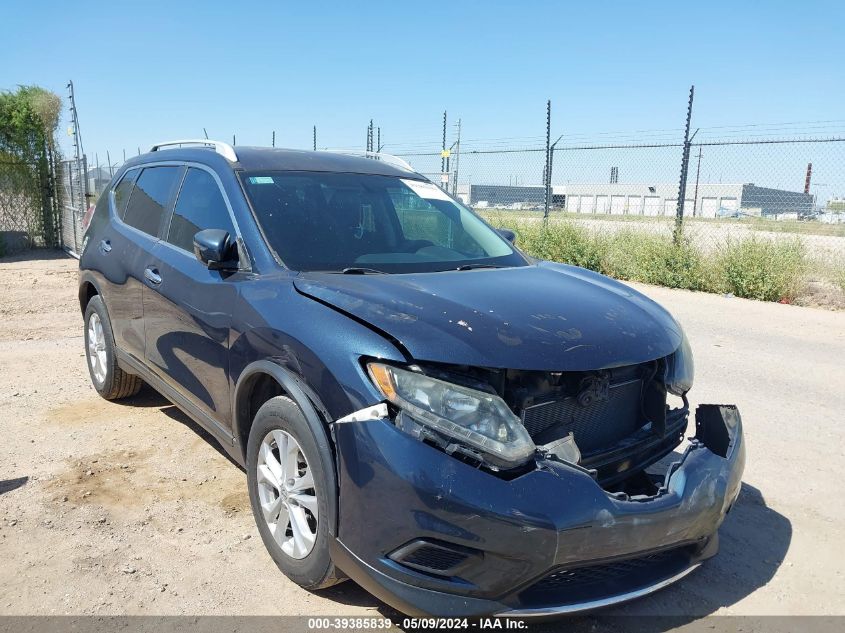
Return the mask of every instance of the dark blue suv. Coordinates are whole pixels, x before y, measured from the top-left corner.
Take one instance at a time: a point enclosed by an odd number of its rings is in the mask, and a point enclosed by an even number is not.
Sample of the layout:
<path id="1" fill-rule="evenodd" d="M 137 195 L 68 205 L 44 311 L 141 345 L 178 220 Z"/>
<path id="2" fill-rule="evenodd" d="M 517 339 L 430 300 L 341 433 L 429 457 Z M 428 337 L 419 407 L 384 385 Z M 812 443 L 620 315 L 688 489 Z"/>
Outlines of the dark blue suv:
<path id="1" fill-rule="evenodd" d="M 682 328 L 663 308 L 627 286 L 584 269 L 530 259 L 513 246 L 513 233 L 496 230 L 396 157 L 237 147 L 211 141 L 179 141 L 160 145 L 124 164 L 98 202 L 86 232 L 80 262 L 79 296 L 91 379 L 107 400 L 132 396 L 147 382 L 208 430 L 246 471 L 250 500 L 261 537 L 280 570 L 301 586 L 317 590 L 349 577 L 404 613 L 459 616 L 564 614 L 613 604 L 655 591 L 690 572 L 717 550 L 717 530 L 739 492 L 744 456 L 740 416 L 732 405 L 701 405 L 695 412 L 695 433 L 679 452 L 687 427 L 694 361 Z"/>

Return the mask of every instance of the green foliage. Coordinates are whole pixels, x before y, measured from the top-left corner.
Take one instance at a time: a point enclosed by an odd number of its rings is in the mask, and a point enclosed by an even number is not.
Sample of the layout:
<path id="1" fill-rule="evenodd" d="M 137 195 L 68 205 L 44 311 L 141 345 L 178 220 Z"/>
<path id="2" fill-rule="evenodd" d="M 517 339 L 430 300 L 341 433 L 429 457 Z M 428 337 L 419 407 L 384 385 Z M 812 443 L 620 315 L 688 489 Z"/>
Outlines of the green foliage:
<path id="1" fill-rule="evenodd" d="M 605 258 L 604 273 L 617 278 L 638 281 L 675 288 L 695 290 L 708 290 L 710 286 L 710 276 L 701 254 L 688 239 L 675 244 L 671 238 L 661 235 L 630 230 L 624 230 L 607 237 L 609 244 Z"/>
<path id="2" fill-rule="evenodd" d="M 599 232 L 582 224 L 567 220 L 553 221 L 546 225 L 539 221 L 509 217 L 505 214 L 489 214 L 487 219 L 493 226 L 509 228 L 517 234 L 517 245 L 526 253 L 537 258 L 581 266 L 619 279 L 642 282 L 676 288 L 713 292 L 729 292 L 741 297 L 770 301 L 792 301 L 801 290 L 808 264 L 806 249 L 799 238 L 776 240 L 762 238 L 753 233 L 745 239 L 729 241 L 714 252 L 703 252 L 687 237 L 677 244 L 668 235 L 626 227 L 614 232 Z M 845 271 L 841 283 L 845 290 Z"/>
<path id="3" fill-rule="evenodd" d="M 729 240 L 720 251 L 716 265 L 727 291 L 739 296 L 768 301 L 784 301 L 791 302 L 799 292 L 806 270 L 806 252 L 803 243 L 797 239 L 781 241 L 767 240 L 754 235 L 741 241 Z"/>
<path id="4" fill-rule="evenodd" d="M 61 110 L 61 100 L 56 94 L 36 86 L 19 86 L 17 90 L 0 92 L 0 152 L 13 156 L 23 161 L 34 162 L 38 160 L 45 154 L 47 144 L 53 145 L 53 137 L 59 122 Z"/>

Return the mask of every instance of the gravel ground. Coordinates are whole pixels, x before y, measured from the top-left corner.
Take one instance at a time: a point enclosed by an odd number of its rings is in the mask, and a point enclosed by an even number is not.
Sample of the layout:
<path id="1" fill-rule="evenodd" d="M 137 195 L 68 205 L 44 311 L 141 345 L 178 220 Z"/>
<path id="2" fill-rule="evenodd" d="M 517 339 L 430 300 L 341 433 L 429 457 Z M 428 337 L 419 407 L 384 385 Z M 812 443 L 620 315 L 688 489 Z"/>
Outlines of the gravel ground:
<path id="1" fill-rule="evenodd" d="M 277 614 L 397 616 L 350 581 L 316 595 L 300 589 L 278 572 L 262 545 L 249 510 L 244 474 L 217 449 L 206 433 L 158 395 L 146 389 L 130 401 L 117 404 L 101 400 L 90 386 L 83 350 L 81 319 L 76 301 L 76 261 L 40 252 L 0 261 L 0 430 L 0 615 L 49 614 Z M 845 504 L 840 503 L 838 477 L 845 473 L 845 361 L 845 313 L 750 301 L 651 287 L 637 286 L 670 309 L 685 326 L 696 354 L 697 379 L 692 401 L 738 403 L 746 429 L 748 460 L 742 495 L 721 531 L 721 554 L 678 585 L 612 612 L 623 614 L 845 614 L 842 549 Z"/>

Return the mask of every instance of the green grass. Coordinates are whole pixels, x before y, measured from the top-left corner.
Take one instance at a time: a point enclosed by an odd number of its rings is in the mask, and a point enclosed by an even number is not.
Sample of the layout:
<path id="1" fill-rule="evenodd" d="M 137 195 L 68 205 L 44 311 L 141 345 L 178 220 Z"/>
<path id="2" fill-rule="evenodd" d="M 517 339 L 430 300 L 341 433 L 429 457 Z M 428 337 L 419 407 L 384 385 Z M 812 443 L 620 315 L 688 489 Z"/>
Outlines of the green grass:
<path id="1" fill-rule="evenodd" d="M 845 224 L 825 224 L 820 222 L 787 220 L 783 221 L 772 220 L 755 217 L 746 217 L 738 219 L 687 217 L 685 221 L 687 225 L 711 226 L 716 225 L 745 226 L 754 231 L 785 233 L 793 233 L 797 235 L 812 235 L 845 237 Z M 585 220 L 605 221 L 636 224 L 647 223 L 652 224 L 659 223 L 674 224 L 674 216 L 651 216 L 601 213 L 581 214 L 555 210 L 550 213 L 550 220 L 555 223 L 562 221 Z M 543 211 L 519 210 L 512 210 L 496 208 L 477 210 L 485 217 L 504 217 L 512 220 L 542 220 Z"/>
<path id="2" fill-rule="evenodd" d="M 620 279 L 684 289 L 733 294 L 737 296 L 767 301 L 781 301 L 792 302 L 801 291 L 809 265 L 806 250 L 800 238 L 772 240 L 753 233 L 743 239 L 728 239 L 716 249 L 702 250 L 688 237 L 676 244 L 670 236 L 628 227 L 611 233 L 600 232 L 574 221 L 558 220 L 545 225 L 541 222 L 515 218 L 508 213 L 485 214 L 493 226 L 509 228 L 517 234 L 517 245 L 527 253 L 537 258 L 577 265 Z"/>

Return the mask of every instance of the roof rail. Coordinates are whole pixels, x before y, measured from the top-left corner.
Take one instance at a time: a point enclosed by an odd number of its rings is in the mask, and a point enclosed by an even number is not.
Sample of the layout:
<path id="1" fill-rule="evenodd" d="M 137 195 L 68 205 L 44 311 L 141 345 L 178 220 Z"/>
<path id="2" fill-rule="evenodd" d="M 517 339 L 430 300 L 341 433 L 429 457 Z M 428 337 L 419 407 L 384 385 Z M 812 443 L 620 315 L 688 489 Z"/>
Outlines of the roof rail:
<path id="1" fill-rule="evenodd" d="M 217 154 L 219 154 L 231 162 L 237 162 L 238 158 L 233 147 L 227 143 L 220 141 L 205 139 L 186 139 L 157 143 L 151 147 L 150 152 L 154 152 L 167 147 L 190 145 L 199 145 L 213 148 Z"/>
<path id="2" fill-rule="evenodd" d="M 416 171 L 406 160 L 394 155 L 364 150 L 327 149 L 322 151 L 353 156 L 358 156 L 381 161 L 406 170 L 412 172 L 416 173 Z"/>

